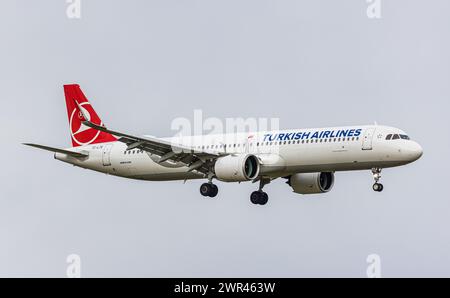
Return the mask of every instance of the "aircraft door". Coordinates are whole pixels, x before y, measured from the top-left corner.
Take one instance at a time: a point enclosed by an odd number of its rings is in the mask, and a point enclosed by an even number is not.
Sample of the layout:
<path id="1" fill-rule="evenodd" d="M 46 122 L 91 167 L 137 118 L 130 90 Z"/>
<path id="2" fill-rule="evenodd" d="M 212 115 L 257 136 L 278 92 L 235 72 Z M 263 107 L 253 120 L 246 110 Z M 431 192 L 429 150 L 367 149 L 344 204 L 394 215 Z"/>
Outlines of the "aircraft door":
<path id="1" fill-rule="evenodd" d="M 103 166 L 111 166 L 111 150 L 113 146 L 112 144 L 107 144 L 103 146 L 102 154 L 102 158 Z"/>
<path id="2" fill-rule="evenodd" d="M 249 153 L 253 152 L 254 148 L 257 145 L 254 143 L 255 137 L 254 135 L 249 135 L 246 140 L 245 143 L 245 153 Z"/>
<path id="3" fill-rule="evenodd" d="M 373 148 L 373 140 L 375 133 L 376 129 L 374 128 L 369 128 L 365 130 L 363 138 L 362 150 L 372 150 Z"/>

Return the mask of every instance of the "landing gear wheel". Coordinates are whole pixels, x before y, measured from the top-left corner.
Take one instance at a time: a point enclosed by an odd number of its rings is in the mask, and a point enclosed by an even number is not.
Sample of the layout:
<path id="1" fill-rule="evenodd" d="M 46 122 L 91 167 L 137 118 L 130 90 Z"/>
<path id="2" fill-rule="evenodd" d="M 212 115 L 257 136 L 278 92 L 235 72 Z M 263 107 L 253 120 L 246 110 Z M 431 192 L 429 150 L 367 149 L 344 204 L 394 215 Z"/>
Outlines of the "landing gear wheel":
<path id="1" fill-rule="evenodd" d="M 201 185 L 200 190 L 201 195 L 207 197 L 216 197 L 218 193 L 218 187 L 215 185 L 211 183 L 205 183 Z"/>
<path id="2" fill-rule="evenodd" d="M 218 188 L 215 184 L 211 184 L 211 193 L 208 195 L 212 198 L 217 196 L 218 192 Z"/>
<path id="3" fill-rule="evenodd" d="M 376 192 L 382 192 L 384 188 L 383 184 L 377 183 L 376 182 L 373 186 L 373 190 Z"/>
<path id="4" fill-rule="evenodd" d="M 262 191 L 260 200 L 259 204 L 262 205 L 266 205 L 268 201 L 268 194 L 264 192 L 263 193 Z"/>
<path id="5" fill-rule="evenodd" d="M 256 205 L 259 204 L 260 193 L 259 191 L 255 191 L 251 194 L 250 199 L 250 201 L 254 204 Z"/>
<path id="6" fill-rule="evenodd" d="M 268 201 L 268 197 L 267 193 L 260 191 L 255 191 L 251 194 L 250 199 L 250 200 L 253 204 L 258 205 L 266 205 Z"/>
<path id="7" fill-rule="evenodd" d="M 201 195 L 206 197 L 207 195 L 208 197 L 211 190 L 211 187 L 209 183 L 205 183 L 201 185 L 200 190 Z"/>
<path id="8" fill-rule="evenodd" d="M 373 168 L 372 171 L 373 176 L 375 183 L 373 186 L 373 190 L 376 192 L 382 192 L 384 188 L 383 184 L 379 183 L 379 182 L 381 178 L 381 173 L 382 169 L 380 168 Z"/>

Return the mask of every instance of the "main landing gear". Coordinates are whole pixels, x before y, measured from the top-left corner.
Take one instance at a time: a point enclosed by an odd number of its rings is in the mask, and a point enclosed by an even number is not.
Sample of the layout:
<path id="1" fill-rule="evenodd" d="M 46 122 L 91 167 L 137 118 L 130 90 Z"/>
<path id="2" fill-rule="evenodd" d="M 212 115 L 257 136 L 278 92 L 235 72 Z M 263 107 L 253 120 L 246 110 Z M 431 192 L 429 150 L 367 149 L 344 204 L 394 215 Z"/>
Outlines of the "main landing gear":
<path id="1" fill-rule="evenodd" d="M 256 205 L 266 205 L 268 201 L 268 194 L 261 190 L 259 191 L 255 191 L 251 194 L 250 199 L 251 202 Z"/>
<path id="2" fill-rule="evenodd" d="M 212 182 L 208 182 L 201 185 L 200 190 L 201 195 L 206 197 L 210 197 L 212 198 L 217 196 L 218 192 L 218 187 L 214 184 Z"/>
<path id="3" fill-rule="evenodd" d="M 270 179 L 268 180 L 261 178 L 260 183 L 259 190 L 257 191 L 255 191 L 251 194 L 250 199 L 251 202 L 256 205 L 266 205 L 268 201 L 269 198 L 267 193 L 263 191 L 263 187 L 267 184 L 270 183 Z"/>
<path id="4" fill-rule="evenodd" d="M 380 168 L 373 168 L 372 171 L 373 177 L 375 181 L 375 183 L 373 186 L 373 190 L 376 192 L 382 192 L 384 188 L 383 184 L 379 183 L 379 181 L 381 178 L 381 173 L 382 169 Z"/>

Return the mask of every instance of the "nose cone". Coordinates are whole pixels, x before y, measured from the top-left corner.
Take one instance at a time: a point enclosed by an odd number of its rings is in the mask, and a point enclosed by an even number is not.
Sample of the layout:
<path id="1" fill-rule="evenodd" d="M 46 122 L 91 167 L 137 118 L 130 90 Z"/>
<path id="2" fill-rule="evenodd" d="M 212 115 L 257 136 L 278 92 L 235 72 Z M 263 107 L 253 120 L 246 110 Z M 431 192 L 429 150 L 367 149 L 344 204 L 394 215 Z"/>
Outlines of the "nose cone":
<path id="1" fill-rule="evenodd" d="M 423 154 L 423 149 L 419 144 L 415 142 L 411 142 L 408 147 L 409 147 L 408 150 L 407 149 L 409 159 L 413 162 L 421 158 Z"/>

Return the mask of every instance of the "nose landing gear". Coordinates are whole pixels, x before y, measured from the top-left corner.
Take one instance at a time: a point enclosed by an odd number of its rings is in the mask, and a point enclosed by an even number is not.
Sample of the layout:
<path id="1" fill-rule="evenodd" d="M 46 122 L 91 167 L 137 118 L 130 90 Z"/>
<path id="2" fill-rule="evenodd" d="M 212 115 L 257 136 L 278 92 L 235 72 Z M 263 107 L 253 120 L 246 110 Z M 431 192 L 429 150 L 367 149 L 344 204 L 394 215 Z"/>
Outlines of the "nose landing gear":
<path id="1" fill-rule="evenodd" d="M 384 189 L 384 185 L 380 183 L 379 182 L 381 178 L 381 173 L 382 169 L 380 168 L 373 168 L 372 171 L 373 177 L 375 181 L 375 183 L 373 186 L 373 190 L 376 192 L 382 192 Z"/>
<path id="2" fill-rule="evenodd" d="M 375 183 L 373 186 L 373 190 L 376 192 L 382 192 L 384 188 L 384 185 L 379 183 Z"/>

